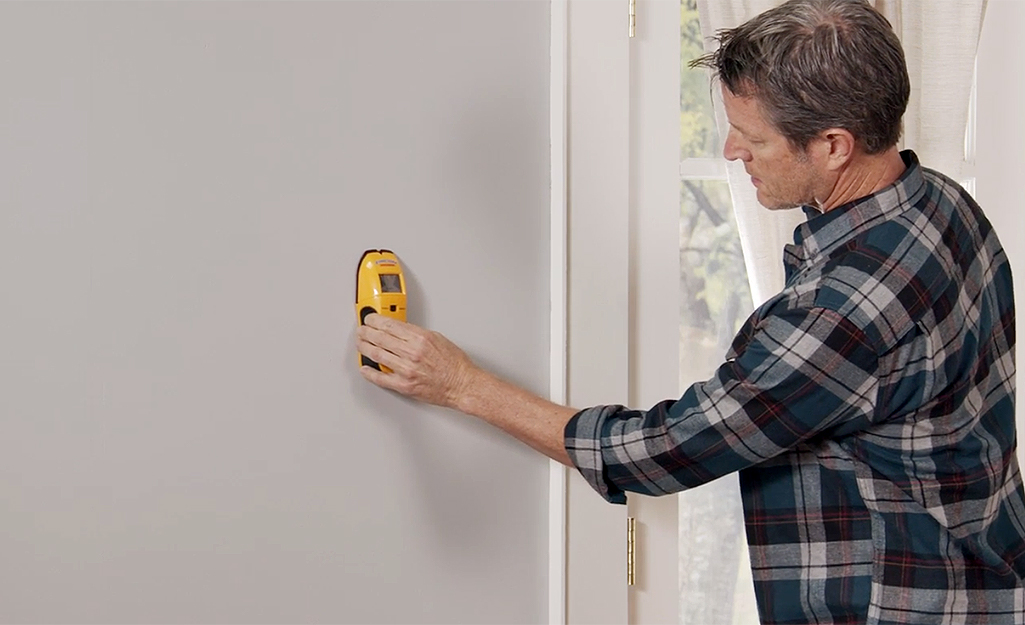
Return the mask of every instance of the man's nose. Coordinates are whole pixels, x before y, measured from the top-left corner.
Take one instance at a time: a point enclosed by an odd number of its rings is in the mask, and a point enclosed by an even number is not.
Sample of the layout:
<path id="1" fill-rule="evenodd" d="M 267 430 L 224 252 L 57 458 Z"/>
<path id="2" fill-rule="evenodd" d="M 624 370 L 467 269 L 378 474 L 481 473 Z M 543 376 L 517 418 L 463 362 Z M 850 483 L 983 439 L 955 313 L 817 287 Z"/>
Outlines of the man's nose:
<path id="1" fill-rule="evenodd" d="M 742 153 L 740 149 L 737 145 L 732 132 L 729 132 L 723 147 L 723 155 L 726 160 L 733 161 L 742 158 Z"/>

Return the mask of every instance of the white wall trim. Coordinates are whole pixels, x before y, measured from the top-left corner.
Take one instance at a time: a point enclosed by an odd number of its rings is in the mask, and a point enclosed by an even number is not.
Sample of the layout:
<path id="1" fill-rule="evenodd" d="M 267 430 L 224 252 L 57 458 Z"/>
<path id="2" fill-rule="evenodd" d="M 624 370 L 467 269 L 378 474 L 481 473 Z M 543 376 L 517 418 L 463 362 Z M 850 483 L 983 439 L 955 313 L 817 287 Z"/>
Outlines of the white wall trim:
<path id="1" fill-rule="evenodd" d="M 551 0 L 550 143 L 551 186 L 550 191 L 551 212 L 550 241 L 550 297 L 551 305 L 550 328 L 550 373 L 549 400 L 559 404 L 566 404 L 567 298 L 567 122 L 568 0 Z M 566 624 L 566 558 L 567 468 L 552 459 L 550 463 L 549 496 L 549 625 L 562 625 Z"/>
<path id="2" fill-rule="evenodd" d="M 569 0 L 567 18 L 567 198 L 567 310 L 566 401 L 576 408 L 626 401 L 629 390 L 629 135 L 630 110 L 629 85 L 630 40 L 627 35 L 628 12 L 626 3 L 588 0 Z M 571 625 L 588 625 L 598 623 L 627 623 L 626 546 L 623 534 L 626 521 L 626 506 L 609 505 L 575 470 L 567 470 L 566 563 L 566 622 Z"/>

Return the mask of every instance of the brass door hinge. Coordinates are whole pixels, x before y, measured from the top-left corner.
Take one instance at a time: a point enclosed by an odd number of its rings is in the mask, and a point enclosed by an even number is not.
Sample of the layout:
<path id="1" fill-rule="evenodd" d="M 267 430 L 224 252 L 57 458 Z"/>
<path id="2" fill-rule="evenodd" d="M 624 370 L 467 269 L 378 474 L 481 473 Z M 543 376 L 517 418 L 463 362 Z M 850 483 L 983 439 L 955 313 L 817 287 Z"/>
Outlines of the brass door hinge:
<path id="1" fill-rule="evenodd" d="M 636 32 L 636 0 L 629 0 L 629 37 L 634 39 Z"/>
<path id="2" fill-rule="evenodd" d="M 628 517 L 627 522 L 627 582 L 628 586 L 635 586 L 636 555 L 636 521 L 634 517 Z"/>

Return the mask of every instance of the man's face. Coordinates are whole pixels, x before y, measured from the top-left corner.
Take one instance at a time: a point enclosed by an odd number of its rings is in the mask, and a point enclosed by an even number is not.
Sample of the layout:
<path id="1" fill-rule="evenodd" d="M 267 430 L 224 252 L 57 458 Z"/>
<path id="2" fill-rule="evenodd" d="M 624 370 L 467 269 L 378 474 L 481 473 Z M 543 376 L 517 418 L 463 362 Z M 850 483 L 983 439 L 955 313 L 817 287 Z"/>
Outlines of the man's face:
<path id="1" fill-rule="evenodd" d="M 737 97 L 723 85 L 722 90 L 724 104 L 730 127 L 723 150 L 724 157 L 728 160 L 741 160 L 756 189 L 759 203 L 772 210 L 793 208 L 805 204 L 816 205 L 816 195 L 821 185 L 821 178 L 813 161 L 806 153 L 794 148 L 786 138 L 773 127 L 763 115 L 756 97 Z"/>

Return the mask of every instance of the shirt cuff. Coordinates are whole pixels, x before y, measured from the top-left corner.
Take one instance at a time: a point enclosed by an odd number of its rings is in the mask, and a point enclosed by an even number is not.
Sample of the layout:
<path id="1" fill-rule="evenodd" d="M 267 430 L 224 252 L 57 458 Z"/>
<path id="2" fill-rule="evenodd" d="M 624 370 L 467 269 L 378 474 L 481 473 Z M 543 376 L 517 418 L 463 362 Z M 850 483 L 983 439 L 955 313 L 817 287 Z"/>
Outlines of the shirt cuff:
<path id="1" fill-rule="evenodd" d="M 564 445 L 571 461 L 586 481 L 605 499 L 611 503 L 626 504 L 626 496 L 624 492 L 608 481 L 605 470 L 605 465 L 602 453 L 602 434 L 610 417 L 624 408 L 619 405 L 597 406 L 580 411 L 570 419 L 564 430 Z"/>

